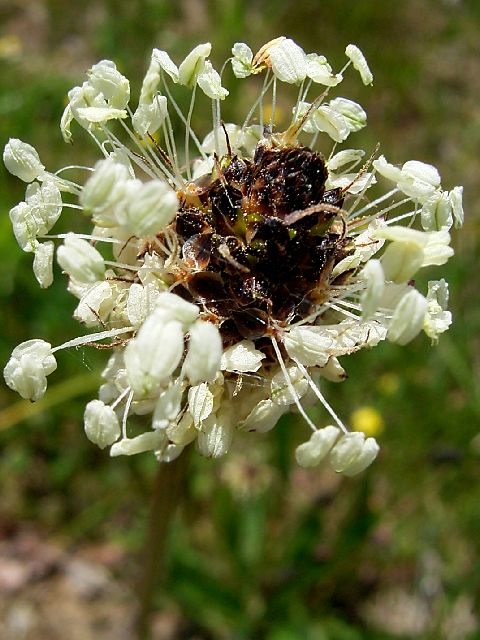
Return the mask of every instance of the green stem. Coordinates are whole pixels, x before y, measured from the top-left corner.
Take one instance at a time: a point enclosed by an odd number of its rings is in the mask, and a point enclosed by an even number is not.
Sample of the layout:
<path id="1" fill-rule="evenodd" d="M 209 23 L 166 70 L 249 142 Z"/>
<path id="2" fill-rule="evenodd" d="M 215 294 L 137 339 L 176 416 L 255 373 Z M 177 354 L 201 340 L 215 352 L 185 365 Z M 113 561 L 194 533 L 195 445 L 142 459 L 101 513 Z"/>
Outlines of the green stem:
<path id="1" fill-rule="evenodd" d="M 137 589 L 138 601 L 138 609 L 135 624 L 135 640 L 151 640 L 151 620 L 155 590 L 156 585 L 164 582 L 165 578 L 167 543 L 167 537 L 176 510 L 180 502 L 188 463 L 188 450 L 171 463 L 160 463 L 154 480 L 149 521 L 144 547 L 142 563 L 142 571 Z"/>

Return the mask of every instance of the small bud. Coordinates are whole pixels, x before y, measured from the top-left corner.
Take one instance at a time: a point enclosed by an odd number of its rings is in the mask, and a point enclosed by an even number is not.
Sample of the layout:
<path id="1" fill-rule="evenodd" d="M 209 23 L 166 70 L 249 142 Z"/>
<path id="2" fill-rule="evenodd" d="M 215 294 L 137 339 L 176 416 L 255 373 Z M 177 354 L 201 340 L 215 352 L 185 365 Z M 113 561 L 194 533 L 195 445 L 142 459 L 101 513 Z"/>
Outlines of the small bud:
<path id="1" fill-rule="evenodd" d="M 222 352 L 222 341 L 220 333 L 217 327 L 211 323 L 198 320 L 190 327 L 189 334 L 188 351 L 183 366 L 183 372 L 188 378 L 191 384 L 197 384 L 202 381 L 213 382 L 220 368 L 220 364 Z"/>
<path id="2" fill-rule="evenodd" d="M 307 468 L 316 466 L 328 455 L 339 435 L 340 429 L 335 426 L 328 426 L 313 432 L 309 440 L 296 448 L 295 455 L 297 463 L 302 467 Z"/>
<path id="3" fill-rule="evenodd" d="M 359 73 L 361 77 L 362 81 L 364 85 L 369 85 L 373 84 L 373 77 L 372 73 L 369 68 L 368 64 L 363 53 L 355 44 L 350 44 L 346 47 L 345 52 L 346 56 L 351 60 L 354 67 Z"/>
<path id="4" fill-rule="evenodd" d="M 71 277 L 80 282 L 87 283 L 92 283 L 104 278 L 105 266 L 103 258 L 99 252 L 85 240 L 79 238 L 73 233 L 68 233 L 65 239 L 64 245 L 59 247 L 57 251 L 57 261 L 64 271 Z"/>
<path id="5" fill-rule="evenodd" d="M 8 171 L 12 174 L 18 177 L 25 182 L 31 182 L 43 174 L 45 167 L 41 162 L 38 154 L 34 147 L 18 139 L 11 138 L 5 147 L 3 154 L 3 161 Z"/>
<path id="6" fill-rule="evenodd" d="M 404 345 L 414 339 L 422 329 L 427 308 L 427 299 L 415 289 L 410 289 L 401 299 L 394 311 L 387 334 L 387 339 L 400 345 Z"/>
<path id="7" fill-rule="evenodd" d="M 92 400 L 87 404 L 84 415 L 84 424 L 85 432 L 89 440 L 102 449 L 114 443 L 120 436 L 121 432 L 117 416 L 112 408 L 106 405 L 101 400 Z"/>
<path id="8" fill-rule="evenodd" d="M 57 364 L 52 352 L 52 348 L 50 344 L 42 340 L 35 339 L 24 342 L 19 345 L 14 349 L 10 358 L 4 369 L 4 377 L 6 382 L 9 387 L 20 394 L 23 398 L 35 401 L 43 396 L 47 387 L 47 381 L 46 377 L 56 369 Z"/>
<path id="9" fill-rule="evenodd" d="M 54 242 L 46 242 L 44 243 L 40 243 L 36 246 L 33 264 L 33 272 L 41 288 L 47 288 L 53 283 L 53 259 L 55 247 Z"/>

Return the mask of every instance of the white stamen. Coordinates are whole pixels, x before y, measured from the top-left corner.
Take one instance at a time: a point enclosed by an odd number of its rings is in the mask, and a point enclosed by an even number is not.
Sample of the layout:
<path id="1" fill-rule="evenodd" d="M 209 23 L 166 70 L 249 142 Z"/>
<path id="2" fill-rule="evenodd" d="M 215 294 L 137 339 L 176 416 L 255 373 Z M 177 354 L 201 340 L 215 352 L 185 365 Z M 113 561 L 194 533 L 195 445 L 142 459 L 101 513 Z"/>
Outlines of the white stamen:
<path id="1" fill-rule="evenodd" d="M 347 429 L 343 423 L 337 415 L 331 406 L 317 387 L 306 369 L 298 360 L 294 359 L 295 362 L 307 380 L 312 390 L 336 423 L 339 427 L 345 433 L 349 433 Z"/>
<path id="2" fill-rule="evenodd" d="M 312 429 L 314 432 L 318 429 L 310 418 L 309 418 L 300 402 L 287 370 L 277 342 L 274 336 L 271 336 L 271 341 L 275 351 L 279 365 L 280 365 L 285 381 L 286 382 L 290 393 L 300 413 L 307 423 Z"/>
<path id="3" fill-rule="evenodd" d="M 128 327 L 108 330 L 79 337 L 64 343 L 56 347 L 52 348 L 52 353 L 66 348 L 75 347 L 91 343 L 100 341 L 107 338 L 112 338 L 126 333 L 130 333 L 134 331 L 133 325 Z"/>

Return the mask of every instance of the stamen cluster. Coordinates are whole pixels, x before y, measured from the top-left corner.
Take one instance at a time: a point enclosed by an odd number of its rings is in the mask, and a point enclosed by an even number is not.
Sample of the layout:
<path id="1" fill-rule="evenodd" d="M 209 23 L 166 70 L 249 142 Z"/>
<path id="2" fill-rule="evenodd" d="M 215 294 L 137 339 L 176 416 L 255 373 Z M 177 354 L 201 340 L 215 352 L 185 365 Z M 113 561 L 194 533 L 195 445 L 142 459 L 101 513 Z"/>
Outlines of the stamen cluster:
<path id="1" fill-rule="evenodd" d="M 329 93 L 340 84 L 349 65 L 355 68 L 366 86 L 374 80 L 364 56 L 355 44 L 346 47 L 347 64 L 336 74 L 322 54 L 306 53 L 289 38 L 280 37 L 264 45 L 255 56 L 245 43 L 236 43 L 221 76 L 210 63 L 211 44 L 199 44 L 178 67 L 166 52 L 154 48 L 135 111 L 130 108 L 130 83 L 110 60 L 92 66 L 83 85 L 72 89 L 60 124 L 63 138 L 71 143 L 73 121 L 82 126 L 103 155 L 93 168 L 70 166 L 49 174 L 33 146 L 12 138 L 5 147 L 4 162 L 9 171 L 28 183 L 25 200 L 11 209 L 10 217 L 20 248 L 33 254 L 33 272 L 42 288 L 53 282 L 53 255 L 68 278 L 68 290 L 79 300 L 73 317 L 93 332 L 55 347 L 42 340 L 30 340 L 16 347 L 4 371 L 6 383 L 23 397 L 35 401 L 46 392 L 47 378 L 57 367 L 54 352 L 65 348 L 97 344 L 111 348 L 98 398 L 88 402 L 84 415 L 86 436 L 113 456 L 153 451 L 160 461 L 171 461 L 195 440 L 201 454 L 215 458 L 226 454 L 237 431 L 269 432 L 283 414 L 296 407 L 312 430 L 311 438 L 296 449 L 297 463 L 311 468 L 327 457 L 334 471 L 355 476 L 377 457 L 378 443 L 359 432 L 350 433 L 320 391 L 320 379 L 340 382 L 347 376 L 338 359 L 386 339 L 404 346 L 422 330 L 435 342 L 451 323 L 445 279 L 430 281 L 426 295 L 416 290 L 413 278 L 421 268 L 445 263 L 451 255 L 449 228 L 463 223 L 462 187 L 444 192 L 436 167 L 414 160 L 397 167 L 360 149 L 336 147 L 366 125 L 366 113 L 358 103 L 343 97 L 329 98 Z M 221 121 L 221 103 L 229 96 L 222 80 L 231 70 L 238 81 L 259 82 L 260 93 L 241 125 Z M 274 127 L 277 95 L 283 83 L 299 86 L 290 122 L 280 131 Z M 92 233 L 50 234 L 65 209 L 80 211 L 92 220 Z M 201 141 L 190 125 L 200 92 L 212 102 L 212 129 Z M 333 423 L 318 429 L 303 408 L 320 400 Z M 134 416 L 149 416 L 143 433 L 132 438 L 129 424 Z M 173 93 L 189 90 L 191 97 L 187 114 L 182 113 Z M 373 199 L 368 192 L 380 177 L 391 189 Z M 87 178 L 81 183 L 64 175 L 84 170 Z M 175 133 L 180 123 L 184 135 L 181 151 Z"/>

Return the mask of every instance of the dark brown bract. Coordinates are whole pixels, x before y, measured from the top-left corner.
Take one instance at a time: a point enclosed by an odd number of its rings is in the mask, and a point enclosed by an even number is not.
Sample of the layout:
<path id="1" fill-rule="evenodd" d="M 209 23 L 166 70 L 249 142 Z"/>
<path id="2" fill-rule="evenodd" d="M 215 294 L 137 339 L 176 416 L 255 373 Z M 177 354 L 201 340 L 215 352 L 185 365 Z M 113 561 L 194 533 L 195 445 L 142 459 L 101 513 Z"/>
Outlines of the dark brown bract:
<path id="1" fill-rule="evenodd" d="M 178 193 L 181 205 L 174 224 L 181 247 L 181 259 L 176 292 L 206 309 L 219 326 L 225 346 L 243 339 L 259 341 L 273 332 L 276 327 L 304 318 L 326 299 L 332 283 L 332 270 L 337 263 L 353 251 L 353 242 L 346 234 L 341 212 L 344 197 L 340 189 L 324 190 L 328 174 L 322 155 L 304 146 L 278 146 L 264 139 L 257 145 L 253 161 L 227 155 L 218 161 L 212 174 L 190 183 Z"/>

